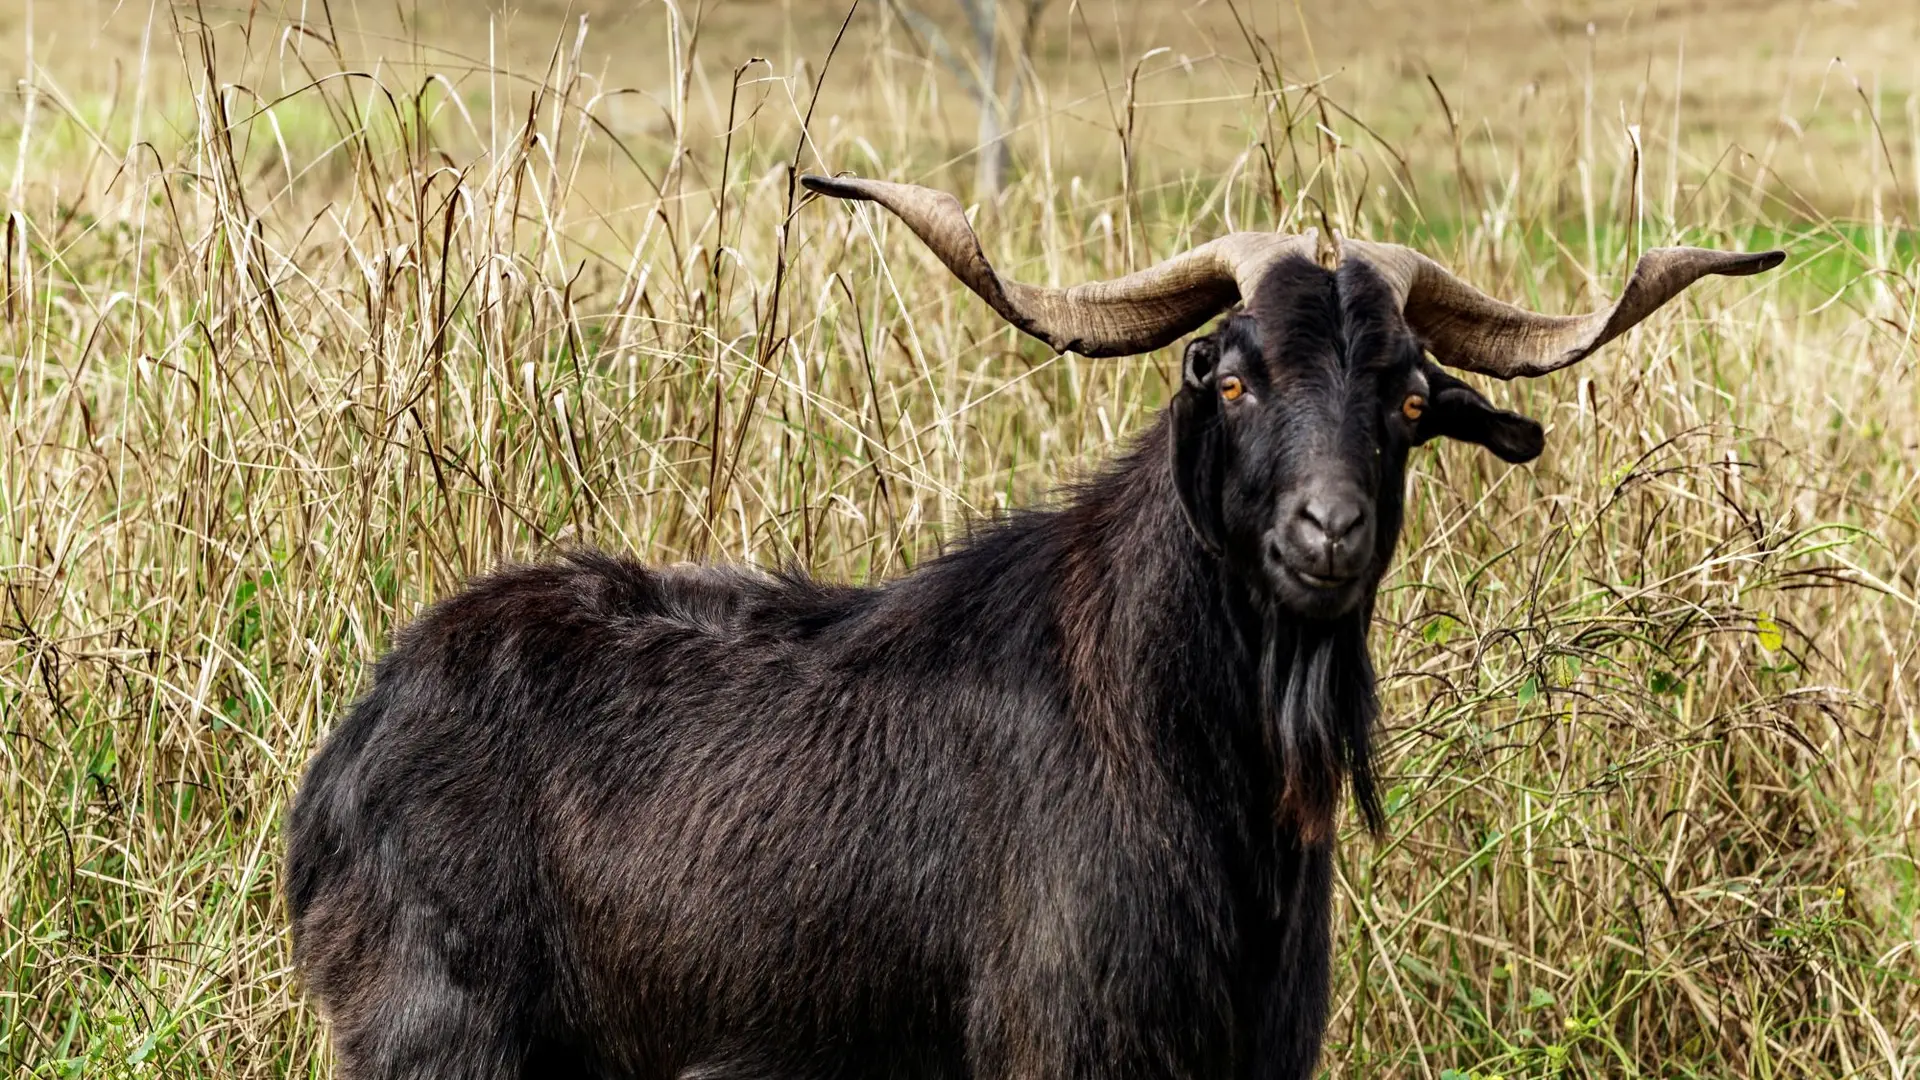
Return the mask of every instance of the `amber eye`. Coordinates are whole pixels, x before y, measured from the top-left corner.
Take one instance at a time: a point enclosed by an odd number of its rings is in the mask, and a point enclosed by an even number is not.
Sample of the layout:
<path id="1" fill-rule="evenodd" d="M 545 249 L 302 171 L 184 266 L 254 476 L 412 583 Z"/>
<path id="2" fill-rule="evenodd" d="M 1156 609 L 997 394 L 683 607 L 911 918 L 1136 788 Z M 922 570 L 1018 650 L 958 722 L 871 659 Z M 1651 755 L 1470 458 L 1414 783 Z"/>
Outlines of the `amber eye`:
<path id="1" fill-rule="evenodd" d="M 1229 401 L 1237 400 L 1245 393 L 1244 386 L 1240 378 L 1229 375 L 1222 378 L 1219 383 L 1219 391 L 1222 397 Z"/>
<path id="2" fill-rule="evenodd" d="M 1423 414 L 1426 407 L 1426 399 L 1422 396 L 1415 393 L 1406 397 L 1402 405 L 1403 415 L 1410 421 L 1418 421 Z"/>

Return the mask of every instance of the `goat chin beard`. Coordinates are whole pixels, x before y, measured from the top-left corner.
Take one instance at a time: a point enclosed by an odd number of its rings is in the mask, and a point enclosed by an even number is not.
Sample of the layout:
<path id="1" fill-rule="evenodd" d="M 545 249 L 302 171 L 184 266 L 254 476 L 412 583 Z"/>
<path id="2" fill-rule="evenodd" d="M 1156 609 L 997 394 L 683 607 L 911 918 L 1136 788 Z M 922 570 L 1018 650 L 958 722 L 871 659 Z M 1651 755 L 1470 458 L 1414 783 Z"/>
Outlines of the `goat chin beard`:
<path id="1" fill-rule="evenodd" d="M 1332 840 L 1343 785 L 1350 780 L 1355 799 L 1371 831 L 1379 831 L 1381 815 L 1372 775 L 1371 733 L 1378 711 L 1373 667 L 1367 649 L 1364 618 L 1358 610 L 1350 610 L 1337 618 L 1306 623 L 1275 610 L 1267 614 L 1260 665 L 1260 695 L 1263 735 L 1281 785 L 1275 813 L 1279 824 L 1296 830 L 1302 844 L 1317 845 Z"/>

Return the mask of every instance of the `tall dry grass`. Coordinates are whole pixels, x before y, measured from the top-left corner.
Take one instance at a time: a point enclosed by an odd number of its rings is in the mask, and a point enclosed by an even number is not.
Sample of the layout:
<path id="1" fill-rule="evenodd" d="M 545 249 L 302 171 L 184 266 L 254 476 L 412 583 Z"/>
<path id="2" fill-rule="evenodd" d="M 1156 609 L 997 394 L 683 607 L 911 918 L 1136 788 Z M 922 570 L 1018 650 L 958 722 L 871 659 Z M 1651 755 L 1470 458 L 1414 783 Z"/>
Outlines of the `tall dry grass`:
<path id="1" fill-rule="evenodd" d="M 474 572 L 585 542 L 671 559 L 744 560 L 860 580 L 906 572 L 973 519 L 1032 502 L 1113 452 L 1167 397 L 1171 359 L 1058 359 L 999 325 L 887 218 L 795 200 L 794 166 L 962 185 L 971 166 L 944 138 L 954 97 L 898 28 L 862 13 L 839 54 L 782 69 L 732 54 L 683 11 L 635 68 L 640 97 L 587 70 L 571 30 L 539 70 L 355 35 L 314 3 L 306 23 L 182 5 L 159 12 L 119 93 L 89 103 L 32 68 L 15 117 L 0 317 L 0 1056 L 24 1075 L 327 1075 L 323 1026 L 296 995 L 277 890 L 280 821 L 299 771 L 396 627 Z M 978 213 L 993 257 L 1022 278 L 1063 282 L 1116 275 L 1223 229 L 1317 224 L 1417 243 L 1490 291 L 1551 311 L 1583 307 L 1616 288 L 1636 249 L 1661 242 L 1790 247 L 1794 259 L 1770 278 L 1708 284 L 1581 369 L 1496 392 L 1550 425 L 1549 453 L 1526 469 L 1451 446 L 1417 460 L 1407 535 L 1375 629 L 1386 702 L 1387 836 L 1345 838 L 1338 887 L 1335 1015 L 1325 1062 L 1338 1075 L 1909 1076 L 1920 1066 L 1919 889 L 1912 838 L 1919 801 L 1915 316 L 1913 126 L 1865 95 L 1803 120 L 1851 130 L 1840 213 L 1739 153 L 1702 159 L 1651 123 L 1629 137 L 1604 101 L 1562 117 L 1564 139 L 1520 145 L 1454 111 L 1391 144 L 1267 36 L 1220 39 L 1207 67 L 1234 95 L 1162 93 L 1148 141 L 1139 106 L 1193 59 L 1097 54 L 1109 91 L 1090 99 L 1035 70 L 1016 183 Z M 809 113 L 822 80 L 859 107 Z"/>

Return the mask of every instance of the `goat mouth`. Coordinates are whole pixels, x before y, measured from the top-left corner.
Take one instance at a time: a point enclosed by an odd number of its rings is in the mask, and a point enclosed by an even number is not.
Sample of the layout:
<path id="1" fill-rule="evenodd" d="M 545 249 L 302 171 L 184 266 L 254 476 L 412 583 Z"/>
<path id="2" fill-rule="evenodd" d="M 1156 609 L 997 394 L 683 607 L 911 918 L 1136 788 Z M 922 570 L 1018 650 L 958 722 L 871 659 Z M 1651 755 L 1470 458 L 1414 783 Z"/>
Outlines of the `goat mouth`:
<path id="1" fill-rule="evenodd" d="M 1339 576 L 1324 576 L 1289 565 L 1283 567 L 1289 575 L 1302 584 L 1316 590 L 1331 591 L 1348 587 L 1355 579 L 1357 575 Z"/>

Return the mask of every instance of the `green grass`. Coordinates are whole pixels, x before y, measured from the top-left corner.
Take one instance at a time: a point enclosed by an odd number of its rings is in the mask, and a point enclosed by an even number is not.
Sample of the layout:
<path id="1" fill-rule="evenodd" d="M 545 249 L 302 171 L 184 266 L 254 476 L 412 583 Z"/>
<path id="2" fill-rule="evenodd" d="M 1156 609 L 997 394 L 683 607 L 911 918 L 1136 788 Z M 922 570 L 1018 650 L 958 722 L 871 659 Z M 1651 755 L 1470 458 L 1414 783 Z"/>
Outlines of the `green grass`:
<path id="1" fill-rule="evenodd" d="M 819 202 L 788 215 L 786 175 L 812 88 L 805 80 L 747 83 L 730 143 L 724 136 L 735 55 L 723 38 L 635 55 L 667 120 L 582 123 L 621 108 L 562 58 L 537 84 L 489 99 L 484 72 L 452 75 L 475 122 L 455 118 L 438 83 L 424 90 L 434 139 L 417 139 L 420 80 L 404 63 L 353 81 L 290 65 L 264 18 L 249 42 L 231 25 L 209 69 L 188 18 L 183 50 L 156 39 L 153 75 L 202 94 L 152 99 L 146 148 L 130 148 L 129 106 L 89 108 L 99 139 L 45 109 L 25 132 L 27 161 L 0 289 L 0 658 L 0 1063 L 28 1076 L 328 1076 L 324 1023 L 297 995 L 277 889 L 282 815 L 301 768 L 398 626 L 474 572 L 586 542 L 671 559 L 797 563 L 827 578 L 866 580 L 904 572 L 976 517 L 1045 500 L 1145 425 L 1168 394 L 1172 352 L 1120 362 L 1057 358 L 997 323 L 893 222 Z M 1118 173 L 1120 138 L 1038 72 L 1042 123 L 1021 132 L 1015 183 L 979 217 L 1000 265 L 1061 283 L 1118 274 L 1226 226 L 1332 219 L 1351 234 L 1409 240 L 1499 296 L 1563 312 L 1618 288 L 1635 247 L 1674 242 L 1790 249 L 1788 266 L 1764 278 L 1710 281 L 1581 368 L 1492 393 L 1549 425 L 1547 455 L 1522 469 L 1457 446 L 1417 455 L 1407 531 L 1374 631 L 1385 698 L 1386 836 L 1342 838 L 1329 1073 L 1384 1076 L 1909 1077 L 1920 1067 L 1920 882 L 1912 849 L 1920 742 L 1920 497 L 1910 178 L 1863 168 L 1816 203 L 1858 207 L 1847 219 L 1647 134 L 1642 199 L 1611 142 L 1585 153 L 1570 129 L 1525 158 L 1491 120 L 1457 164 L 1447 130 L 1387 116 L 1415 177 L 1399 192 L 1354 122 L 1332 115 L 1342 150 L 1316 136 L 1317 102 L 1289 67 L 1276 98 L 1236 59 L 1241 98 L 1162 109 L 1132 177 Z M 817 115 L 801 164 L 966 186 L 942 131 L 952 92 L 894 45 L 837 56 L 827 85 L 873 89 L 861 108 Z M 230 89 L 224 124 L 204 104 L 235 83 L 296 94 L 274 110 L 293 168 L 249 96 Z M 1258 184 L 1231 165 L 1276 161 Z"/>

